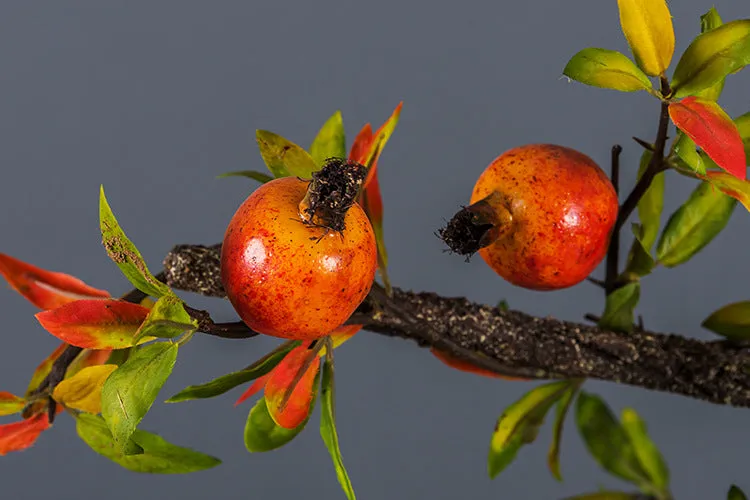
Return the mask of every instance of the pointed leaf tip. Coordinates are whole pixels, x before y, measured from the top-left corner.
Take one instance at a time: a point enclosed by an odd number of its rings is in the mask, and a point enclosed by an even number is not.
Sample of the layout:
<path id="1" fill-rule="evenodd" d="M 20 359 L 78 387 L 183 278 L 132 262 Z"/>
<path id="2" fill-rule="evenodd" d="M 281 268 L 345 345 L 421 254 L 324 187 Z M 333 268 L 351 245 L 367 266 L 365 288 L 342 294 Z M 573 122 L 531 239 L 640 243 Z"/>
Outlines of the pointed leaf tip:
<path id="1" fill-rule="evenodd" d="M 314 389 L 313 385 L 318 373 L 320 362 L 317 351 L 309 349 L 304 345 L 294 349 L 274 368 L 266 382 L 264 392 L 268 410 L 275 423 L 285 428 L 290 429 L 296 428 L 307 419 L 312 407 Z M 300 379 L 301 369 L 306 369 Z M 290 386 L 297 381 L 295 388 Z M 286 404 L 283 404 L 286 397 Z"/>
<path id="2" fill-rule="evenodd" d="M 739 70 L 750 63 L 750 19 L 744 19 L 730 22 L 706 31 L 695 38 L 683 53 L 675 69 L 671 84 L 674 97 L 684 97 L 694 95 L 722 81 L 726 76 Z"/>
<path id="3" fill-rule="evenodd" d="M 42 432 L 50 427 L 48 416 L 44 413 L 40 413 L 22 421 L 8 424 L 0 425 L 0 456 L 6 455 L 7 453 L 24 450 L 32 446 L 36 441 Z"/>
<path id="4" fill-rule="evenodd" d="M 639 67 L 647 74 L 651 76 L 658 76 L 663 74 L 670 64 L 674 52 L 675 40 L 671 14 L 665 0 L 618 0 L 621 28 Z"/>
<path id="5" fill-rule="evenodd" d="M 48 271 L 22 261 L 0 252 L 0 274 L 7 280 L 11 287 L 37 307 L 43 310 L 52 309 L 74 301 L 86 298 L 106 298 L 110 296 L 108 292 L 90 286 L 79 279 L 63 273 Z"/>
<path id="6" fill-rule="evenodd" d="M 567 77 L 587 85 L 626 92 L 632 92 L 651 89 L 652 84 L 647 75 L 642 72 L 629 58 L 619 52 L 600 48 L 587 48 L 580 51 L 573 56 L 564 68 L 563 73 Z"/>
<path id="7" fill-rule="evenodd" d="M 81 300 L 67 304 L 52 310 L 37 313 L 36 318 L 47 331 L 56 337 L 72 345 L 83 348 L 95 349 L 120 348 L 130 347 L 140 326 L 148 315 L 149 309 L 138 305 L 115 299 L 101 299 L 97 300 Z M 144 337 L 143 342 L 150 340 Z"/>
<path id="8" fill-rule="evenodd" d="M 101 185 L 99 205 L 100 228 L 102 236 L 102 242 L 109 256 L 117 265 L 125 276 L 133 285 L 144 293 L 155 297 L 159 297 L 173 293 L 169 287 L 158 280 L 149 270 L 140 252 L 124 233 L 113 213 L 104 193 L 104 189 Z"/>

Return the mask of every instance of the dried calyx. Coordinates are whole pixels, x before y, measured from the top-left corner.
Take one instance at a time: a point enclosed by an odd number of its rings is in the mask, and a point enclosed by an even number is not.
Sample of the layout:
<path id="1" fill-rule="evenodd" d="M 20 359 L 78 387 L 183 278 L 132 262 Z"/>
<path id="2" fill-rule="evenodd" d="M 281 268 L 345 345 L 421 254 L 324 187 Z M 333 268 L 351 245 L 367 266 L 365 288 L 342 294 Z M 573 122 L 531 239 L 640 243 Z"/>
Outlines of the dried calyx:
<path id="1" fill-rule="evenodd" d="M 473 204 L 458 211 L 444 227 L 438 230 L 437 234 L 446 244 L 452 252 L 470 257 L 482 248 L 489 246 L 499 238 L 509 231 L 513 219 L 508 203 L 504 196 L 497 192 L 493 193 Z"/>
<path id="2" fill-rule="evenodd" d="M 340 158 L 328 158 L 321 169 L 313 173 L 306 195 L 300 204 L 300 214 L 304 221 L 310 225 L 322 227 L 339 232 L 345 230 L 345 217 L 348 210 L 357 200 L 368 170 L 363 164 Z"/>

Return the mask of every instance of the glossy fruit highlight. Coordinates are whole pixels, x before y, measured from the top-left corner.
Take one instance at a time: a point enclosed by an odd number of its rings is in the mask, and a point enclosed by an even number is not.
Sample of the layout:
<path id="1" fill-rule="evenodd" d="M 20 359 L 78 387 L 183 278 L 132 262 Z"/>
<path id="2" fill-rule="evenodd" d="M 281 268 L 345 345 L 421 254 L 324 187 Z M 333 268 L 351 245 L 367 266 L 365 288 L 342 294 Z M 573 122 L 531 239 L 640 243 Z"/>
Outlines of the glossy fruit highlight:
<path id="1" fill-rule="evenodd" d="M 573 149 L 552 144 L 530 144 L 511 149 L 494 160 L 480 176 L 474 187 L 469 206 L 459 211 L 439 234 L 454 252 L 469 256 L 477 252 L 494 271 L 512 284 L 534 290 L 555 290 L 572 286 L 584 280 L 604 258 L 618 213 L 618 198 L 609 178 L 591 158 Z"/>
<path id="2" fill-rule="evenodd" d="M 354 162 L 331 160 L 309 181 L 288 177 L 273 180 L 256 189 L 237 210 L 226 231 L 221 252 L 221 277 L 229 299 L 244 322 L 251 328 L 263 334 L 287 339 L 308 340 L 325 336 L 344 323 L 367 295 L 372 285 L 377 266 L 376 243 L 372 227 L 364 211 L 354 202 L 366 174 L 366 168 Z"/>

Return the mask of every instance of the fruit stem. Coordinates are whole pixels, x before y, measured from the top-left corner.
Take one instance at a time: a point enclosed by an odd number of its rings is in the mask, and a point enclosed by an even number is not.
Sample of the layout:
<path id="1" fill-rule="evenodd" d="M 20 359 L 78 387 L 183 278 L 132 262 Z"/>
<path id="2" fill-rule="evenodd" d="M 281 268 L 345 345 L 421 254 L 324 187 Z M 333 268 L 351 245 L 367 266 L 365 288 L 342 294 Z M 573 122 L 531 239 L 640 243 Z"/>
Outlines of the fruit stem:
<path id="1" fill-rule="evenodd" d="M 467 259 L 482 248 L 487 247 L 508 233 L 513 224 L 513 218 L 509 205 L 509 199 L 497 191 L 493 191 L 491 194 L 467 207 L 464 207 L 454 215 L 444 228 L 440 229 L 437 234 L 455 254 L 467 255 Z"/>
<path id="2" fill-rule="evenodd" d="M 613 231 L 610 238 L 606 261 L 605 290 L 609 293 L 613 288 L 618 275 L 619 261 L 620 231 Z M 611 152 L 611 172 L 610 176 L 612 185 L 617 195 L 619 196 L 619 185 L 620 155 L 623 148 L 619 145 L 613 145 Z"/>
<path id="3" fill-rule="evenodd" d="M 320 170 L 313 172 L 306 194 L 299 204 L 299 215 L 304 222 L 312 226 L 322 227 L 340 232 L 345 229 L 345 217 L 348 210 L 354 205 L 367 174 L 367 168 L 357 162 L 338 158 L 328 158 Z"/>

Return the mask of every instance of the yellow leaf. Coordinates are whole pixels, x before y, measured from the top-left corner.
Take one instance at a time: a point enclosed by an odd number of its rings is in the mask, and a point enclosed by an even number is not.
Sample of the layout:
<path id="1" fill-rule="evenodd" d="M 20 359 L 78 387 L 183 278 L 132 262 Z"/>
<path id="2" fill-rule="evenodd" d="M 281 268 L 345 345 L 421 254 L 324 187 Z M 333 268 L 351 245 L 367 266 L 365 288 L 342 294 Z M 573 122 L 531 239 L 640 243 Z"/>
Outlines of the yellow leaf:
<path id="1" fill-rule="evenodd" d="M 58 384 L 53 393 L 53 398 L 58 402 L 70 408 L 76 409 L 87 413 L 96 414 L 101 413 L 101 392 L 103 384 L 109 376 L 119 366 L 115 365 L 98 365 L 84 368 L 76 374 Z"/>
<path id="2" fill-rule="evenodd" d="M 658 76 L 663 74 L 670 64 L 674 52 L 675 38 L 670 11 L 665 0 L 618 0 L 621 26 L 626 39 L 639 67 L 647 74 L 651 76 Z"/>

